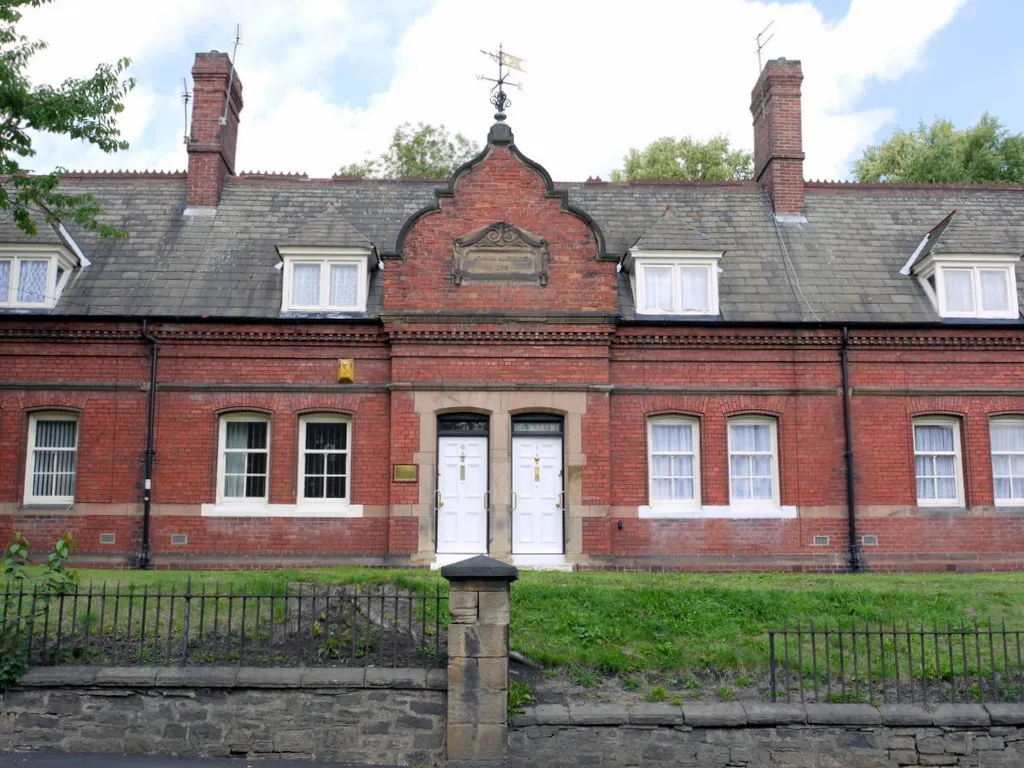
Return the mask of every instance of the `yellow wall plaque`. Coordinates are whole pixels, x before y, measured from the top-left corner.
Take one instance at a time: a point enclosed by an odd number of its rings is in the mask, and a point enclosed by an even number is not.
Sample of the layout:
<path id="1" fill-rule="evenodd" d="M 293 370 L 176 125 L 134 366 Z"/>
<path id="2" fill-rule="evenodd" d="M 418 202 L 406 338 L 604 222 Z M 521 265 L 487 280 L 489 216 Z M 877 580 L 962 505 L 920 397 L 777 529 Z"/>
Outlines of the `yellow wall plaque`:
<path id="1" fill-rule="evenodd" d="M 393 468 L 393 476 L 394 482 L 416 482 L 418 477 L 418 465 L 412 464 L 396 464 Z"/>
<path id="2" fill-rule="evenodd" d="M 351 359 L 338 359 L 338 383 L 353 383 L 355 375 L 354 361 Z"/>

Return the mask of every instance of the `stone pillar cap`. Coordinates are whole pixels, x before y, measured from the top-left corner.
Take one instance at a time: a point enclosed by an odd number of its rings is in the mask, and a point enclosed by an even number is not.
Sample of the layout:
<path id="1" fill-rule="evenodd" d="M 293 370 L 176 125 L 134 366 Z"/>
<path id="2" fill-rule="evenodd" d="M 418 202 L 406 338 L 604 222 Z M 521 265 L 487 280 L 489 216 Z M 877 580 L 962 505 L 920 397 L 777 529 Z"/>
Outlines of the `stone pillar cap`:
<path id="1" fill-rule="evenodd" d="M 511 582 L 518 579 L 518 568 L 485 555 L 478 555 L 461 561 L 444 566 L 440 570 L 441 576 L 450 581 L 455 580 L 499 580 Z"/>

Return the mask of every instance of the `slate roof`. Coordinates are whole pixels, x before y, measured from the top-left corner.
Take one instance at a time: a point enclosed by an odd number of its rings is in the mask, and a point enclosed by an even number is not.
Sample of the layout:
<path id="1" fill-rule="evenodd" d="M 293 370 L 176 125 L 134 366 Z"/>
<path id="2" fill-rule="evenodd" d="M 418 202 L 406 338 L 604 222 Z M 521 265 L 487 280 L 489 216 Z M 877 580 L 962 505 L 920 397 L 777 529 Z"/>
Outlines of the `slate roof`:
<path id="1" fill-rule="evenodd" d="M 926 234 L 954 210 L 959 211 L 940 237 L 937 247 L 963 253 L 1024 253 L 1024 190 L 940 187 L 917 189 L 878 186 L 808 184 L 806 191 L 807 223 L 776 224 L 768 202 L 759 186 L 747 182 L 715 184 L 632 184 L 574 183 L 554 185 L 567 192 L 568 202 L 588 214 L 603 233 L 607 254 L 619 257 L 632 247 L 708 249 L 726 253 L 720 262 L 720 322 L 935 322 L 940 320 L 916 279 L 898 273 Z M 64 183 L 75 192 L 94 194 L 106 220 L 130 232 L 127 239 L 112 240 L 69 229 L 93 265 L 77 271 L 52 314 L 276 318 L 280 316 L 282 277 L 276 247 L 289 244 L 371 245 L 383 254 L 393 250 L 404 222 L 416 211 L 434 202 L 435 181 L 318 180 L 241 177 L 228 179 L 215 217 L 184 215 L 185 181 L 182 177 L 128 178 L 113 176 L 68 178 Z M 635 318 L 626 274 L 619 274 L 620 311 L 625 321 Z M 374 315 L 381 308 L 382 272 L 373 271 L 367 315 Z M 34 241 L 19 231 L 9 217 L 0 219 L 0 242 Z M 39 237 L 58 242 L 53 229 L 42 225 Z M 1024 268 L 1018 270 L 1019 290 L 1024 307 Z"/>

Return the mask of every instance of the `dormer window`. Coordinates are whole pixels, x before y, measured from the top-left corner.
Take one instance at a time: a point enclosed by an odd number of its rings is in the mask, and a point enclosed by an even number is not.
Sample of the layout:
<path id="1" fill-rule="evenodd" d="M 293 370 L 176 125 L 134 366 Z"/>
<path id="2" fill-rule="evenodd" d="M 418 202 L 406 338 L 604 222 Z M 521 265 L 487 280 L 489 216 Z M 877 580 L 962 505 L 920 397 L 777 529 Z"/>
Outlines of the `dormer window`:
<path id="1" fill-rule="evenodd" d="M 1019 315 L 1015 266 L 1020 256 L 930 254 L 912 268 L 940 316 L 946 318 L 1016 319 Z"/>
<path id="2" fill-rule="evenodd" d="M 632 251 L 626 260 L 625 266 L 631 273 L 631 281 L 638 314 L 659 315 L 718 315 L 718 261 L 721 255 L 704 252 L 685 253 L 673 252 Z"/>
<path id="3" fill-rule="evenodd" d="M 65 286 L 75 262 L 74 257 L 63 247 L 54 245 L 14 244 L 8 246 L 0 245 L 0 309 L 49 309 L 54 306 Z"/>
<path id="4" fill-rule="evenodd" d="M 371 249 L 353 248 L 280 247 L 279 251 L 284 263 L 284 274 L 282 298 L 282 312 L 352 313 L 366 311 L 369 277 L 369 263 L 373 255 Z"/>

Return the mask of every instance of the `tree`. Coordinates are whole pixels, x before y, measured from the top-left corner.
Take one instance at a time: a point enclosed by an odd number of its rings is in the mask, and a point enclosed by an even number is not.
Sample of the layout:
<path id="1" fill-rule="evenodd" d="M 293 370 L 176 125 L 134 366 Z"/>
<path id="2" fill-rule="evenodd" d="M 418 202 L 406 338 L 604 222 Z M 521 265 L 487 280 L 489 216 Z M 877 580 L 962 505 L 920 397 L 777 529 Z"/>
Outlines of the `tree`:
<path id="1" fill-rule="evenodd" d="M 679 181 L 745 179 L 753 176 L 753 165 L 751 153 L 741 150 L 732 150 L 728 138 L 720 135 L 703 142 L 689 137 L 679 138 L 663 137 L 651 143 L 642 151 L 632 148 L 623 159 L 623 168 L 612 171 L 612 181 L 668 180 Z"/>
<path id="2" fill-rule="evenodd" d="M 126 57 L 113 64 L 101 64 L 92 76 L 85 79 L 69 78 L 58 86 L 32 84 L 25 73 L 28 62 L 34 54 L 46 47 L 45 41 L 30 41 L 15 30 L 25 7 L 37 7 L 52 0 L 0 0 L 0 210 L 12 210 L 17 225 L 29 235 L 37 232 L 32 214 L 41 211 L 48 222 L 68 220 L 85 229 L 98 231 L 105 236 L 124 234 L 96 220 L 100 209 L 90 195 L 72 195 L 57 190 L 62 168 L 43 175 L 35 175 L 21 163 L 36 154 L 32 144 L 32 132 L 49 132 L 83 140 L 108 153 L 128 148 L 127 141 L 121 140 L 115 119 L 124 109 L 123 100 L 136 83 L 133 78 L 121 79 L 130 62 Z"/>
<path id="3" fill-rule="evenodd" d="M 408 122 L 395 129 L 389 148 L 377 158 L 368 158 L 365 162 L 345 165 L 338 171 L 338 175 L 378 178 L 397 178 L 408 177 L 442 179 L 448 176 L 457 168 L 479 152 L 479 146 L 458 132 L 452 137 L 444 125 L 434 126 L 420 122 L 414 127 Z"/>
<path id="4" fill-rule="evenodd" d="M 915 131 L 897 130 L 891 138 L 877 145 L 866 148 L 861 158 L 854 165 L 854 174 L 858 181 L 915 182 L 928 183 L 945 182 L 949 183 L 996 182 L 1024 183 L 1024 134 L 1010 134 L 997 119 L 985 113 L 975 126 L 957 131 L 949 119 L 938 119 L 928 126 L 922 121 Z"/>

